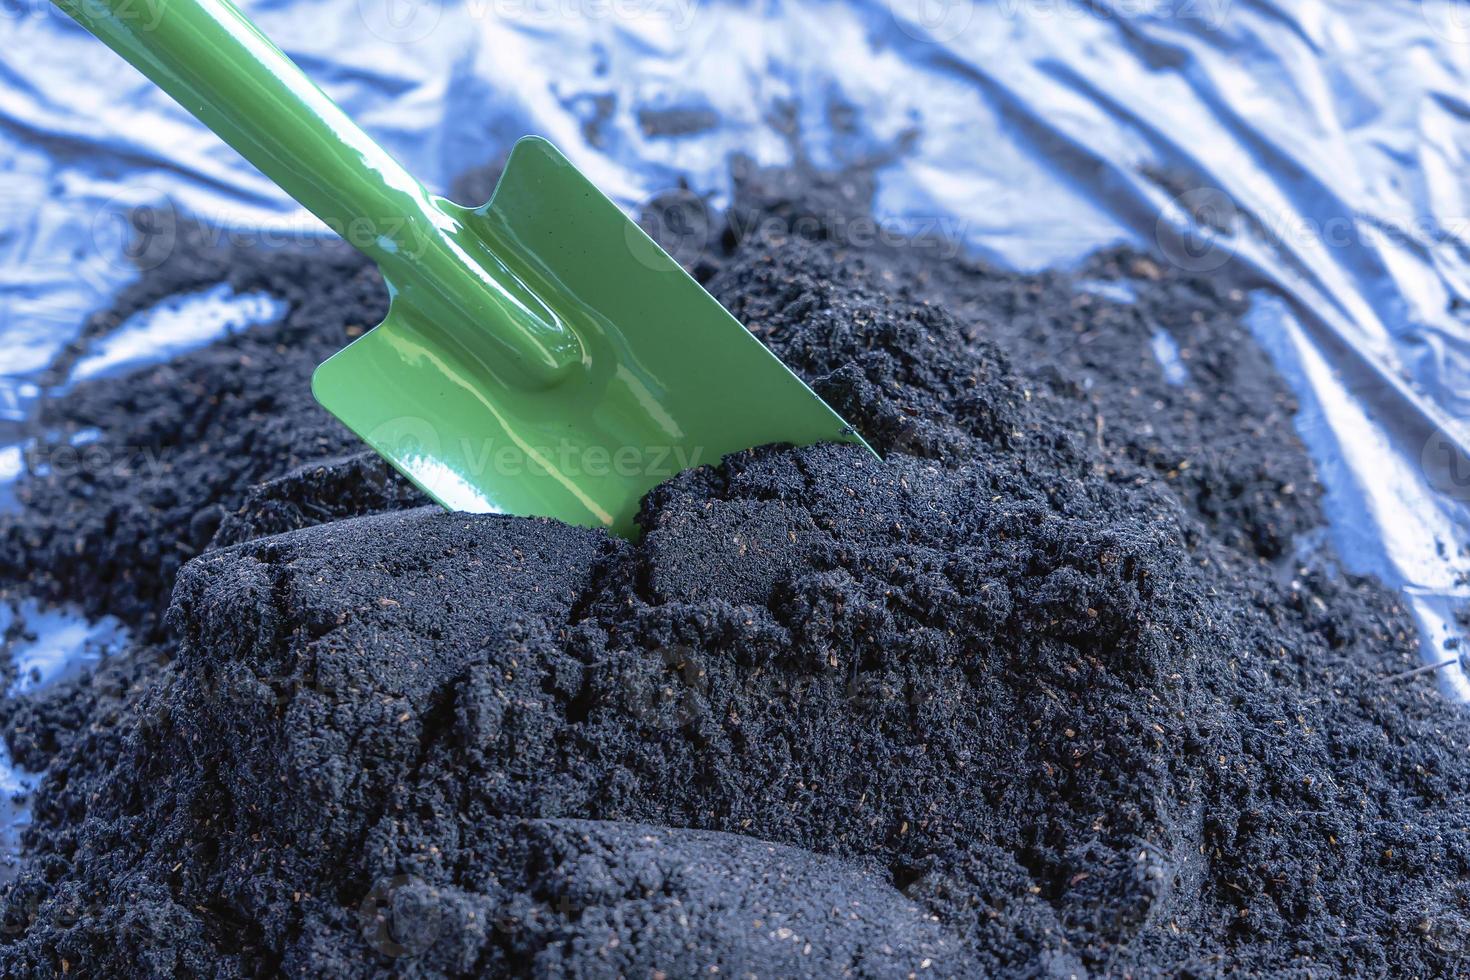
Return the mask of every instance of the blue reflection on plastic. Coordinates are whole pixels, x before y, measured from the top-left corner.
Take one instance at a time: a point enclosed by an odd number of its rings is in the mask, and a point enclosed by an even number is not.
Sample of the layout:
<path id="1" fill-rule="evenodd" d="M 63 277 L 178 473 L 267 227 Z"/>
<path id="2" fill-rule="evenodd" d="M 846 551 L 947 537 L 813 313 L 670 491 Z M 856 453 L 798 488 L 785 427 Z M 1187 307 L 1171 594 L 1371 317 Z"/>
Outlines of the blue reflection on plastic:
<path id="1" fill-rule="evenodd" d="M 74 609 L 44 606 L 32 600 L 0 602 L 0 642 L 17 673 L 5 696 L 40 695 L 61 682 L 80 676 L 127 643 L 127 632 L 120 622 L 108 616 L 93 622 Z M 0 882 L 13 875 L 20 855 L 20 837 L 30 820 L 30 795 L 38 785 L 42 774 L 26 771 L 13 762 L 4 741 L 0 738 Z"/>
<path id="2" fill-rule="evenodd" d="M 169 359 L 209 344 L 240 330 L 277 319 L 285 310 L 285 303 L 270 295 L 257 292 L 236 295 L 228 284 L 221 283 L 205 291 L 168 298 L 157 306 L 133 315 L 97 343 L 75 366 L 70 377 L 72 383 L 121 374 L 147 364 Z"/>
<path id="3" fill-rule="evenodd" d="M 1328 488 L 1329 512 L 1356 522 L 1335 532 L 1346 564 L 1425 594 L 1443 594 L 1459 573 L 1470 517 L 1458 483 L 1437 479 L 1431 467 L 1470 456 L 1470 118 L 1464 94 L 1470 90 L 1470 24 L 1459 0 L 1388 4 L 1229 3 L 1225 0 L 1011 3 L 862 0 L 781 4 L 647 0 L 632 18 L 621 5 L 589 3 L 397 3 L 393 0 L 246 0 L 247 12 L 411 171 L 439 190 L 528 131 L 549 136 L 608 194 L 630 207 L 686 177 L 696 192 L 728 200 L 728 157 L 739 151 L 764 164 L 788 162 L 798 150 L 819 165 L 880 161 L 876 210 L 903 228 L 943 228 L 977 254 L 1024 270 L 1069 263 L 1119 240 L 1155 249 L 1173 264 L 1206 274 L 1233 259 L 1281 297 L 1295 324 L 1256 331 L 1322 424 L 1300 422 Z M 154 88 L 47 4 L 29 4 L 0 23 L 0 102 L 0 380 L 32 378 L 136 269 L 123 253 L 124 218 L 140 205 L 169 202 L 220 227 L 306 231 L 318 225 Z M 1425 562 L 1418 541 L 1440 536 L 1447 553 Z M 699 107 L 698 119 L 659 119 L 668 107 Z M 6 399 L 0 382 L 0 448 Z"/>

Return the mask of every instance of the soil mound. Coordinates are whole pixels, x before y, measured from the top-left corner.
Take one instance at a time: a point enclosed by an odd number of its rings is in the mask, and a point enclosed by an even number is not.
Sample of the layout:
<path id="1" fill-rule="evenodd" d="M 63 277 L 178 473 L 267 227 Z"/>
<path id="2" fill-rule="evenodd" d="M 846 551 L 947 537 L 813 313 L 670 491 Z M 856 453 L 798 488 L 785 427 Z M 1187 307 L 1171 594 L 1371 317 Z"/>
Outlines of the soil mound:
<path id="1" fill-rule="evenodd" d="M 213 459 L 167 434 L 176 498 L 144 485 L 145 512 L 113 549 L 169 549 L 191 507 L 216 513 L 176 581 L 159 565 L 136 598 L 108 564 L 97 603 L 133 610 L 169 654 L 76 733 L 54 732 L 26 870 L 3 894 L 6 975 L 73 969 L 122 974 L 465 975 L 1049 975 L 1261 972 L 1453 974 L 1470 950 L 1470 722 L 1425 679 L 1385 683 L 1418 660 L 1413 626 L 1377 584 L 1288 556 L 1319 518 L 1310 466 L 1290 427 L 1290 401 L 1238 321 L 1247 301 L 1226 279 L 1196 280 L 1124 251 L 1104 254 L 1077 275 L 1020 276 L 937 254 L 918 240 L 851 246 L 840 218 L 867 213 L 863 184 L 745 169 L 734 215 L 716 229 L 694 266 L 715 294 L 870 438 L 885 462 L 842 446 L 756 449 L 672 479 L 646 497 L 636 545 L 548 521 L 442 514 L 325 435 L 312 459 L 254 440 L 229 475 L 188 480 Z M 64 515 L 123 506 L 125 487 L 89 492 L 53 475 L 29 483 L 30 510 L 5 532 L 10 566 L 67 592 L 88 559 L 60 557 Z M 242 379 L 223 350 L 270 350 L 276 330 L 298 330 L 328 348 L 368 309 L 310 320 L 338 279 L 295 281 L 290 319 L 169 367 L 209 392 Z M 121 443 L 140 434 L 118 385 L 82 391 L 88 422 Z M 294 446 L 332 425 L 284 385 L 276 397 Z M 1183 382 L 1151 353 L 1163 331 L 1189 368 Z M 229 408 L 205 424 L 221 434 L 260 420 Z M 1131 302 L 1096 295 L 1097 280 L 1133 291 Z M 170 585 L 172 606 L 146 604 Z"/>

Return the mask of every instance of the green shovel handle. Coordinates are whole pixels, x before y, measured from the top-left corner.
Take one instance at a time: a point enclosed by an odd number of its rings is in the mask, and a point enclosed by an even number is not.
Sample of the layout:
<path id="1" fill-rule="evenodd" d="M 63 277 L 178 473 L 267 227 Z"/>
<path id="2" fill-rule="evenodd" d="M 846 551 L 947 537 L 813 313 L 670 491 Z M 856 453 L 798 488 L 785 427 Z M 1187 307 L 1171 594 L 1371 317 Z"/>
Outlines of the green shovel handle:
<path id="1" fill-rule="evenodd" d="M 292 197 L 379 265 L 393 297 L 395 313 L 406 313 L 428 331 L 444 323 L 438 337 L 466 337 L 466 330 L 487 340 L 486 350 L 467 351 L 471 356 L 498 355 L 487 368 L 526 387 L 542 388 L 561 380 L 583 357 L 581 346 L 569 327 L 462 225 L 452 204 L 432 195 L 336 105 L 228 0 L 56 0 L 58 6 L 168 93 Z"/>

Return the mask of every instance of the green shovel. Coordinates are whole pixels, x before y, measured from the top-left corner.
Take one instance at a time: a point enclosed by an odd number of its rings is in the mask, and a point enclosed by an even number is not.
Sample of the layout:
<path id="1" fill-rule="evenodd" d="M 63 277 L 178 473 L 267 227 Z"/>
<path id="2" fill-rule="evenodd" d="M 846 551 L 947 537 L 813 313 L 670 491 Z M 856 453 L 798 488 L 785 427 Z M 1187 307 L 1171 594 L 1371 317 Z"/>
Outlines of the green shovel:
<path id="1" fill-rule="evenodd" d="M 677 471 L 764 443 L 864 442 L 858 434 L 766 349 L 549 143 L 529 136 L 516 144 L 489 204 L 470 209 L 432 195 L 359 128 L 228 0 L 57 0 L 60 7 L 162 88 L 289 194 L 377 264 L 392 296 L 387 319 L 317 368 L 312 387 L 319 401 L 430 497 L 451 510 L 547 516 L 632 537 L 642 494 Z"/>

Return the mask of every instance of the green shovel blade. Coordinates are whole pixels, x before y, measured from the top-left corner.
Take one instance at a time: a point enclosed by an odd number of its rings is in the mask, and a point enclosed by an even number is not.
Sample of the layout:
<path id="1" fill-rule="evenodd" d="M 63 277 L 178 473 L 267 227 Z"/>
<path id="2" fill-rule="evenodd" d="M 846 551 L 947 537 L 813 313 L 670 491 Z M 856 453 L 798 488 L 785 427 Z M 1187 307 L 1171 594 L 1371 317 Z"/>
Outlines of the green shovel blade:
<path id="1" fill-rule="evenodd" d="M 354 123 L 229 0 L 169 0 L 144 20 L 128 0 L 57 0 L 62 8 L 181 103 L 293 197 L 377 264 L 393 297 L 388 318 L 317 370 L 312 384 L 318 400 L 436 501 L 455 510 L 548 516 L 633 537 L 639 500 L 649 488 L 680 471 L 759 444 L 863 440 L 544 140 L 525 139 L 516 146 L 490 204 L 472 211 L 433 196 Z"/>
<path id="2" fill-rule="evenodd" d="M 807 444 L 830 440 L 864 444 L 855 432 L 546 141 L 527 137 L 516 145 L 490 203 L 475 210 L 444 206 L 580 341 L 581 361 L 558 380 L 544 386 L 525 384 L 488 368 L 470 324 L 433 324 L 396 296 L 387 320 L 318 367 L 312 383 L 318 400 L 433 499 L 452 510 L 548 516 L 633 537 L 640 499 L 650 488 L 688 467 L 717 462 L 723 454 L 767 443 Z"/>

